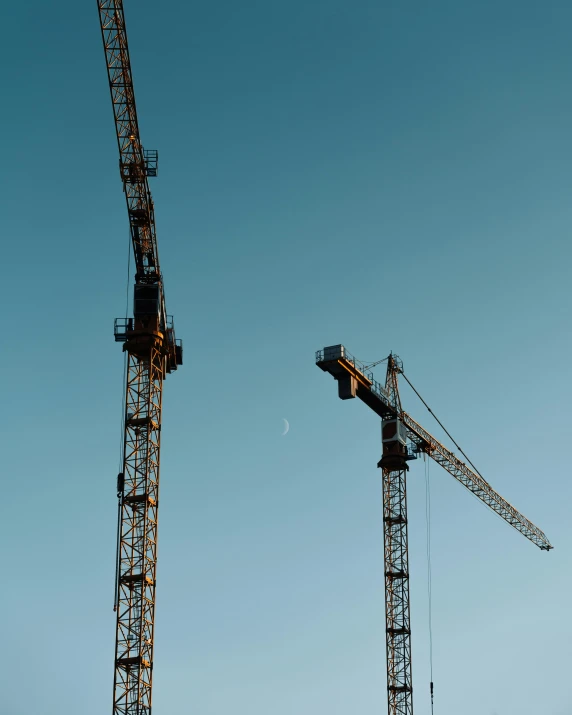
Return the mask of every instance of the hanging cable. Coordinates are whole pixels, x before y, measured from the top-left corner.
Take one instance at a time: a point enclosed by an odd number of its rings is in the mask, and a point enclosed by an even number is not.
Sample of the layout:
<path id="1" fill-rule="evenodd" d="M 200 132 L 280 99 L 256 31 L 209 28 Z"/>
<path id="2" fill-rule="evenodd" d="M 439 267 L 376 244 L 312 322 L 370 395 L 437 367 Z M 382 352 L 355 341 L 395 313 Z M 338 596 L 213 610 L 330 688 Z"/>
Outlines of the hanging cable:
<path id="1" fill-rule="evenodd" d="M 125 452 L 125 430 L 126 408 L 125 397 L 127 393 L 128 361 L 127 352 L 124 356 L 123 383 L 123 393 L 121 403 L 121 427 L 119 457 L 119 472 L 117 478 L 118 515 L 117 522 L 116 557 L 115 579 L 114 586 L 114 604 L 113 608 L 114 612 L 117 610 L 119 597 L 119 577 L 121 554 L 121 514 L 123 502 L 124 484 L 124 472 L 123 472 Z M 129 312 L 129 296 L 132 244 L 131 231 L 129 231 L 128 242 L 128 250 L 125 311 L 125 320 L 127 324 Z"/>
<path id="2" fill-rule="evenodd" d="M 366 370 L 370 370 L 374 367 L 382 363 L 386 362 L 388 359 L 387 357 L 380 360 L 375 361 L 365 365 L 364 361 L 359 361 L 363 363 L 363 368 Z"/>
<path id="3" fill-rule="evenodd" d="M 113 611 L 116 612 L 118 607 L 119 595 L 119 581 L 120 559 L 121 549 L 120 545 L 121 541 L 121 514 L 123 497 L 124 477 L 123 473 L 119 473 L 117 478 L 118 482 L 117 485 L 118 507 L 117 530 L 116 553 L 115 584 L 114 582 L 114 602 Z"/>
<path id="4" fill-rule="evenodd" d="M 468 463 L 472 466 L 475 472 L 486 482 L 486 481 L 482 475 L 466 454 L 454 439 L 452 436 L 430 408 L 426 402 L 419 393 L 409 380 L 403 371 L 401 369 L 401 374 L 427 409 L 447 435 L 451 440 L 455 446 L 463 456 L 467 459 Z"/>
<path id="5" fill-rule="evenodd" d="M 131 228 L 129 232 L 128 249 L 127 276 L 126 289 L 126 301 L 125 318 L 128 319 L 129 307 L 129 299 L 130 277 L 131 254 L 132 252 L 132 243 Z"/>
<path id="6" fill-rule="evenodd" d="M 121 426 L 120 442 L 118 471 L 122 472 L 124 457 L 124 440 L 125 418 L 125 413 L 126 409 L 125 400 L 127 376 L 127 353 L 124 353 L 123 389 L 124 388 L 121 400 L 121 418 L 120 422 Z M 127 272 L 126 289 L 125 316 L 125 320 L 127 324 L 129 312 L 129 299 L 131 258 L 132 248 L 132 244 L 131 231 L 129 231 L 128 240 Z"/>
<path id="7" fill-rule="evenodd" d="M 431 505 L 430 488 L 429 459 L 427 455 L 424 455 L 425 467 L 426 507 L 426 532 L 427 554 L 427 578 L 428 602 L 429 649 L 430 673 L 430 687 L 431 715 L 433 715 L 434 699 L 433 664 L 433 649 L 432 626 L 432 579 L 431 556 Z"/>

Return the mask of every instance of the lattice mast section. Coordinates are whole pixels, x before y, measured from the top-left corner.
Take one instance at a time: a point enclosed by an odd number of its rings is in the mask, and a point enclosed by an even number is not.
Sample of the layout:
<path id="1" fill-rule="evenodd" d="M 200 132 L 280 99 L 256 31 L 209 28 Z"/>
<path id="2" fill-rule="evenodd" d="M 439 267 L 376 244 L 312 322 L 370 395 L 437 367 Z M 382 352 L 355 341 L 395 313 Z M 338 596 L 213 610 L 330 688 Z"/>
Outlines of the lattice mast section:
<path id="1" fill-rule="evenodd" d="M 410 610 L 406 489 L 407 451 L 399 441 L 398 426 L 394 419 L 382 422 L 382 435 L 383 455 L 378 465 L 382 470 L 383 502 L 385 599 L 386 613 L 386 642 L 388 715 L 412 715 L 413 711 Z M 395 356 L 389 355 L 386 379 L 386 390 L 392 406 L 398 415 L 401 410 L 397 378 L 399 369 Z"/>
<path id="2" fill-rule="evenodd" d="M 159 464 L 162 390 L 165 360 L 160 340 L 144 340 L 129 347 L 137 350 L 138 355 L 128 351 L 128 371 L 126 397 L 124 471 L 118 486 L 121 512 L 118 560 L 117 624 L 113 713 L 117 715 L 150 715 L 151 709 L 155 598 L 159 488 Z"/>

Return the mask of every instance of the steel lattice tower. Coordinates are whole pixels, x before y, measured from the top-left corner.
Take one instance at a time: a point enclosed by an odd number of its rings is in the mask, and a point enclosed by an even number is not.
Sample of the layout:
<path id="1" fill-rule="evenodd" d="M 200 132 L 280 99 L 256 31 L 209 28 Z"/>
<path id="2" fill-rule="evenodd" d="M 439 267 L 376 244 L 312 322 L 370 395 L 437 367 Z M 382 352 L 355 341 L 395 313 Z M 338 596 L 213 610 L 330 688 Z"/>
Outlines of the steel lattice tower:
<path id="1" fill-rule="evenodd" d="M 117 493 L 119 501 L 118 542 L 116 568 L 116 634 L 113 715 L 147 715 L 151 713 L 157 555 L 161 419 L 163 381 L 166 375 L 182 364 L 182 345 L 175 337 L 173 321 L 167 314 L 157 245 L 154 209 L 148 178 L 157 175 L 157 152 L 143 150 L 140 138 L 122 0 L 97 0 L 119 152 L 119 168 L 126 200 L 135 266 L 134 317 L 116 320 L 115 340 L 123 343 L 127 358 L 122 471 L 118 476 Z"/>
<path id="2" fill-rule="evenodd" d="M 409 454 L 396 439 L 397 435 L 394 422 L 389 420 L 382 428 L 382 457 L 378 465 L 382 470 L 384 540 L 384 562 L 386 617 L 386 642 L 388 709 L 389 715 L 413 715 L 412 694 L 411 633 L 410 620 L 406 477 Z M 402 411 L 398 387 L 398 374 L 399 366 L 395 356 L 390 355 L 388 359 L 385 388 L 390 403 L 397 414 Z"/>
<path id="3" fill-rule="evenodd" d="M 409 604 L 409 581 L 407 525 L 406 484 L 406 470 L 394 470 L 382 467 L 384 544 L 384 565 L 386 612 L 386 647 L 387 669 L 388 711 L 391 715 L 412 715 L 412 690 L 411 635 Z"/>
<path id="4" fill-rule="evenodd" d="M 159 490 L 159 467 L 162 387 L 165 368 L 165 359 L 160 338 L 141 337 L 135 344 L 126 343 L 128 358 L 125 421 L 124 467 L 118 491 L 121 509 L 118 554 L 117 628 L 115 658 L 114 701 L 114 713 L 125 715 L 147 715 L 151 710 L 152 677 Z"/>

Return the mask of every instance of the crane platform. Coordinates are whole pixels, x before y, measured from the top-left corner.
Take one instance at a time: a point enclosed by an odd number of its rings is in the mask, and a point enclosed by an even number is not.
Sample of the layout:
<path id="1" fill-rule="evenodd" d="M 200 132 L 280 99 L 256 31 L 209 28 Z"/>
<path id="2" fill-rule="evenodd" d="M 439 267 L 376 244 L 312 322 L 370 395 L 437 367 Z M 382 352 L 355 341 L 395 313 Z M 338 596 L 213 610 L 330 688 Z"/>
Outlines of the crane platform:
<path id="1" fill-rule="evenodd" d="M 389 393 L 386 388 L 374 379 L 373 374 L 364 364 L 351 355 L 342 344 L 323 348 L 316 352 L 316 365 L 324 371 L 332 375 L 338 383 L 338 394 L 341 399 L 359 398 L 384 420 L 398 417 L 397 411 L 391 404 Z"/>

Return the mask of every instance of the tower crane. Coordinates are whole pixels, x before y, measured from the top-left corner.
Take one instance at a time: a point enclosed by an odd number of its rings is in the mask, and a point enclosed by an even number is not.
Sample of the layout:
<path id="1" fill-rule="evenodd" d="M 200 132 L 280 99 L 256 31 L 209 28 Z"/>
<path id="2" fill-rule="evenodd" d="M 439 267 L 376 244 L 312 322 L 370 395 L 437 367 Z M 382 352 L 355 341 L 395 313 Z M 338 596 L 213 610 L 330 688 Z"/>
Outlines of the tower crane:
<path id="1" fill-rule="evenodd" d="M 148 178 L 157 175 L 158 155 L 156 151 L 144 151 L 140 138 L 122 0 L 97 0 L 119 151 L 119 169 L 126 201 L 135 266 L 135 281 L 133 299 L 133 317 L 115 320 L 114 339 L 122 344 L 126 355 L 125 408 L 123 420 L 122 470 L 117 478 L 118 514 L 118 532 L 115 593 L 116 631 L 113 703 L 113 715 L 151 715 L 156 581 L 161 419 L 163 379 L 182 364 L 182 342 L 176 339 L 172 317 L 167 315 L 157 244 L 154 209 Z"/>
<path id="2" fill-rule="evenodd" d="M 382 419 L 382 456 L 377 466 L 382 469 L 383 499 L 384 554 L 388 715 L 413 715 L 408 551 L 406 489 L 406 475 L 409 461 L 420 454 L 428 455 L 502 518 L 542 550 L 553 548 L 543 532 L 521 514 L 492 488 L 474 467 L 463 462 L 420 425 L 402 409 L 397 380 L 400 374 L 409 382 L 403 371 L 403 365 L 396 355 L 390 354 L 388 358 L 385 386 L 375 381 L 370 368 L 354 358 L 342 344 L 323 348 L 316 353 L 316 363 L 322 370 L 331 374 L 338 383 L 338 395 L 343 400 L 359 398 Z"/>

